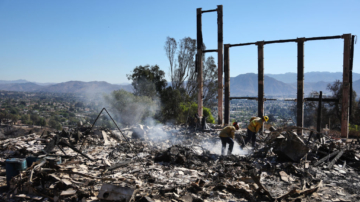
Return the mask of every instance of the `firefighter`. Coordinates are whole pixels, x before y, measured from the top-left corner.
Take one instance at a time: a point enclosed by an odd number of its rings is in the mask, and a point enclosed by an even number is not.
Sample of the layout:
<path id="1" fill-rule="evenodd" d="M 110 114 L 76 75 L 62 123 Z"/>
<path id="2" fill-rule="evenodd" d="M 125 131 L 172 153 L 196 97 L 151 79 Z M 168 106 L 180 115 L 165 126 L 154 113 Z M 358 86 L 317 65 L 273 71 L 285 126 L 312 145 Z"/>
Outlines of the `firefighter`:
<path id="1" fill-rule="evenodd" d="M 250 140 L 251 138 L 252 142 L 252 146 L 255 147 L 256 136 L 256 132 L 257 134 L 265 121 L 266 123 L 269 119 L 269 117 L 268 116 L 265 116 L 261 117 L 252 117 L 250 120 L 250 122 L 247 128 L 247 138 L 245 140 L 245 144 L 247 144 Z M 243 146 L 245 146 L 244 144 Z"/>
<path id="2" fill-rule="evenodd" d="M 235 130 L 239 130 L 239 127 L 236 121 L 235 123 L 234 121 L 233 126 L 227 126 L 223 129 L 221 131 L 219 136 L 221 140 L 222 144 L 221 155 L 225 155 L 225 153 L 226 145 L 229 144 L 229 146 L 228 150 L 227 155 L 231 155 L 233 149 L 234 143 Z"/>

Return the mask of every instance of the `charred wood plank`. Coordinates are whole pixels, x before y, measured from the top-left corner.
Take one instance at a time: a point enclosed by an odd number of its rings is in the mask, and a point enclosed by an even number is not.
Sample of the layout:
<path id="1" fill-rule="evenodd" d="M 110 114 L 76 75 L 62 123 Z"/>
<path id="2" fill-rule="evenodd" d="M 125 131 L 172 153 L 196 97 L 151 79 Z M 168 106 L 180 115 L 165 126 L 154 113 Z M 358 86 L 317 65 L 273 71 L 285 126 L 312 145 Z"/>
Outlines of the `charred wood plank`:
<path id="1" fill-rule="evenodd" d="M 340 151 L 336 151 L 334 152 L 333 152 L 330 154 L 324 157 L 315 163 L 314 166 L 317 166 L 322 163 L 334 156 L 338 154 Z"/>
<path id="2" fill-rule="evenodd" d="M 328 168 L 331 169 L 337 160 L 343 155 L 344 151 L 345 150 L 341 150 L 333 160 L 329 163 Z"/>
<path id="3" fill-rule="evenodd" d="M 112 171 L 110 170 L 114 170 L 118 168 L 126 165 L 130 163 L 132 161 L 122 161 L 124 162 L 117 163 L 107 168 L 107 170 Z"/>
<path id="4" fill-rule="evenodd" d="M 76 152 L 92 161 L 96 161 L 95 160 L 91 158 L 87 155 L 83 153 L 79 150 L 71 145 L 63 141 L 61 141 L 60 140 L 59 145 L 64 145 L 69 147 Z"/>

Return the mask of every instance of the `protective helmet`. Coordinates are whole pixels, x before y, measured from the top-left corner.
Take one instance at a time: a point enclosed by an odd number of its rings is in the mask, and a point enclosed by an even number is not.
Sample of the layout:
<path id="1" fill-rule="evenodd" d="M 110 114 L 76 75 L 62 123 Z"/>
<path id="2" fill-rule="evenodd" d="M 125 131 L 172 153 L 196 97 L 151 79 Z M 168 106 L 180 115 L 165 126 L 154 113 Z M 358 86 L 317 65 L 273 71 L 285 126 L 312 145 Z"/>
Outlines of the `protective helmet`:
<path id="1" fill-rule="evenodd" d="M 239 130 L 239 127 L 237 122 L 233 122 L 233 126 L 237 129 L 235 130 Z"/>
<path id="2" fill-rule="evenodd" d="M 268 116 L 263 116 L 263 119 L 266 121 L 264 122 L 268 122 L 269 118 Z"/>

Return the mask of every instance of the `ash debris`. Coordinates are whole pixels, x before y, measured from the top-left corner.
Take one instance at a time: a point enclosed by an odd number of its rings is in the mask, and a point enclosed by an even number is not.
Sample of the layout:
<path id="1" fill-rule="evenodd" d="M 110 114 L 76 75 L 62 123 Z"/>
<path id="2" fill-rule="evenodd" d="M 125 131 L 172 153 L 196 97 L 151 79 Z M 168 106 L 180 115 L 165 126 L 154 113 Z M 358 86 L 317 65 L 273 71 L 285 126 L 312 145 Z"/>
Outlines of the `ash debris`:
<path id="1" fill-rule="evenodd" d="M 0 141 L 1 182 L 2 189 L 1 200 L 6 201 L 184 201 L 330 201 L 360 201 L 360 176 L 358 175 L 360 167 L 360 146 L 357 140 L 347 142 L 340 139 L 336 140 L 325 136 L 315 139 L 307 135 L 299 136 L 294 132 L 298 128 L 283 128 L 257 136 L 257 144 L 255 150 L 247 146 L 242 151 L 238 144 L 233 147 L 241 152 L 236 155 L 220 156 L 219 126 L 211 125 L 207 132 L 181 126 L 160 125 L 156 126 L 137 125 L 120 131 L 104 128 L 78 127 L 67 131 L 35 130 L 31 131 L 11 129 L 12 133 L 1 131 L 4 136 Z M 15 166 L 21 164 L 13 159 L 25 159 L 28 165 L 24 167 Z M 235 139 L 240 143 L 244 134 L 238 132 Z M 4 168 L 9 165 L 14 167 L 15 174 Z M 6 176 L 10 174 L 14 176 L 7 182 Z"/>

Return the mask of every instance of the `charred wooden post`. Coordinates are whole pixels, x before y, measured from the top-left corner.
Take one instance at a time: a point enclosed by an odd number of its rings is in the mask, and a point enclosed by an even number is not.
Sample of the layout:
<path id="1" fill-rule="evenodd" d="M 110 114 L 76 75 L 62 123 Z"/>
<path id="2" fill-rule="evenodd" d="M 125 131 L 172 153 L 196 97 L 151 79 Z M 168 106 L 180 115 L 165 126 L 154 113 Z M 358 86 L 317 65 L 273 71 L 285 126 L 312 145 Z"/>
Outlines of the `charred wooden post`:
<path id="1" fill-rule="evenodd" d="M 351 45 L 351 34 L 345 34 L 343 35 L 344 41 L 344 46 L 343 73 L 343 81 L 342 106 L 342 110 L 341 131 L 341 136 L 344 137 L 348 138 L 348 134 L 349 112 L 349 100 L 350 86 L 349 82 L 350 70 L 350 55 L 351 49 L 350 51 Z"/>
<path id="2" fill-rule="evenodd" d="M 302 129 L 304 125 L 304 44 L 305 38 L 299 38 L 297 41 L 297 50 L 298 54 L 297 63 L 297 127 L 302 128 L 297 130 L 298 135 L 302 135 L 303 134 L 303 130 Z"/>
<path id="3" fill-rule="evenodd" d="M 222 5 L 218 5 L 217 8 L 217 13 L 218 17 L 217 21 L 218 25 L 218 124 L 223 124 L 223 81 L 222 83 L 223 77 L 223 7 Z"/>
<path id="4" fill-rule="evenodd" d="M 319 98 L 318 106 L 317 123 L 317 132 L 320 133 L 321 131 L 321 126 L 322 110 L 322 91 L 320 91 Z"/>
<path id="5" fill-rule="evenodd" d="M 352 115 L 352 107 L 353 91 L 352 93 L 353 89 L 353 85 L 352 87 L 353 82 L 352 78 L 353 64 L 354 47 L 354 45 L 355 35 L 352 35 L 351 47 L 350 64 L 350 72 L 349 76 L 350 90 L 350 105 L 349 103 L 350 107 L 349 116 L 350 118 Z"/>
<path id="6" fill-rule="evenodd" d="M 264 42 L 257 42 L 258 50 L 258 115 L 259 117 L 263 117 L 264 115 Z M 264 127 L 262 127 L 262 130 L 264 130 Z"/>
<path id="7" fill-rule="evenodd" d="M 229 44 L 225 44 L 224 47 L 224 70 L 225 88 L 225 104 L 224 119 L 224 123 L 225 125 L 229 125 L 230 117 L 230 67 L 229 50 L 230 46 Z"/>
<path id="8" fill-rule="evenodd" d="M 197 63 L 197 68 L 198 76 L 197 74 L 198 90 L 198 114 L 201 124 L 201 120 L 203 115 L 203 61 L 203 53 L 202 49 L 203 45 L 202 34 L 202 10 L 203 9 L 199 8 L 197 10 L 197 58 L 198 65 Z"/>

